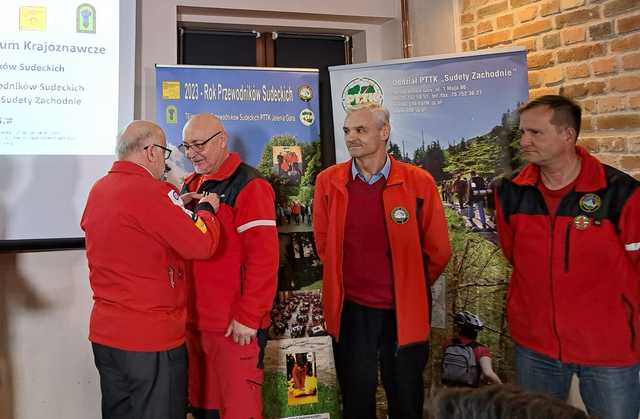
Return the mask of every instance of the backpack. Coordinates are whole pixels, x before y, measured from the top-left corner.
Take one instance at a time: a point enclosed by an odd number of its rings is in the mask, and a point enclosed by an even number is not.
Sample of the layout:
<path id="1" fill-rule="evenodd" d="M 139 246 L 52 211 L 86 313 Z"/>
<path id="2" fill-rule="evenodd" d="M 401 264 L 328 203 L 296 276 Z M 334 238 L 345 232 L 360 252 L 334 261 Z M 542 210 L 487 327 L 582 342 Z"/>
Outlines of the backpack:
<path id="1" fill-rule="evenodd" d="M 479 344 L 475 341 L 465 345 L 459 339 L 454 339 L 445 347 L 442 362 L 442 383 L 446 385 L 455 386 L 461 386 L 478 387 L 480 379 L 480 369 L 473 350 Z"/>
<path id="2" fill-rule="evenodd" d="M 471 192 L 474 197 L 484 196 L 489 194 L 490 190 L 487 188 L 485 180 L 480 176 L 473 176 L 470 181 Z"/>

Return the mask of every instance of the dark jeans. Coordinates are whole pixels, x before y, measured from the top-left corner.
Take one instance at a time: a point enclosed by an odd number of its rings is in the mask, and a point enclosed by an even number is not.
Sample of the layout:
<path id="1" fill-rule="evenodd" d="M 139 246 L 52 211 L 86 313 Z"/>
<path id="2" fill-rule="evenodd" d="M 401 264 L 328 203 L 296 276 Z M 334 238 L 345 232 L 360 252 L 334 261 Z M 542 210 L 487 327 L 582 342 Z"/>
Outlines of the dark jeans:
<path id="1" fill-rule="evenodd" d="M 334 342 L 334 351 L 337 373 L 342 393 L 344 419 L 376 419 L 376 389 L 378 382 L 378 366 L 380 366 L 382 382 L 387 398 L 390 419 L 422 419 L 424 396 L 424 388 L 422 374 L 428 359 L 429 346 L 427 342 L 399 348 L 397 344 L 395 315 L 394 311 L 366 307 L 345 300 L 342 316 L 339 342 Z"/>
<path id="2" fill-rule="evenodd" d="M 93 348 L 95 363 L 99 373 L 102 396 L 102 419 L 185 419 L 187 400 L 187 353 L 184 345 L 174 349 L 158 352 L 138 352 L 122 350 L 94 343 Z"/>
<path id="3" fill-rule="evenodd" d="M 516 350 L 517 379 L 519 385 L 530 391 L 544 392 L 563 400 L 567 399 L 573 373 L 577 375 L 580 381 L 580 390 L 581 396 L 589 413 L 602 419 L 637 419 L 640 412 L 640 364 L 628 367 L 608 367 L 568 364 L 517 345 Z"/>

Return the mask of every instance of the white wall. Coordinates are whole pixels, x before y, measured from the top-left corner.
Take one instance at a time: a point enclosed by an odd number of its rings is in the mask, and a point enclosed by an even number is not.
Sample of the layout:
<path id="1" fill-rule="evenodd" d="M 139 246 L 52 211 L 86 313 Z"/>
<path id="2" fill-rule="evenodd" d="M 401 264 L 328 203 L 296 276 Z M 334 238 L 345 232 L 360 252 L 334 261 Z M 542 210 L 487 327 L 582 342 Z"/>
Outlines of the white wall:
<path id="1" fill-rule="evenodd" d="M 456 43 L 455 34 L 458 33 L 456 25 L 458 19 L 454 18 L 456 2 L 451 0 L 443 0 L 413 1 L 409 0 L 409 5 L 411 33 L 414 57 L 442 54 L 454 52 Z"/>
<path id="2" fill-rule="evenodd" d="M 97 375 L 94 368 L 90 345 L 87 336 L 91 296 L 87 278 L 86 260 L 83 251 L 62 251 L 56 252 L 0 254 L 0 418 L 99 418 L 99 397 Z"/>

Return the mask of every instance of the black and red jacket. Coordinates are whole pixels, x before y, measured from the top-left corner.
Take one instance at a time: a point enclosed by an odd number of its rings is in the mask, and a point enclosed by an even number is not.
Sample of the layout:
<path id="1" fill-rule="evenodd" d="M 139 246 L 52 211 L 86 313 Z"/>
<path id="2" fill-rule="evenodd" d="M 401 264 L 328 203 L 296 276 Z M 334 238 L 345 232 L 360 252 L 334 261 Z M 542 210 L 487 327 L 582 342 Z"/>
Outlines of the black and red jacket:
<path id="1" fill-rule="evenodd" d="M 539 167 L 530 163 L 512 178 L 503 180 L 497 187 L 497 223 L 501 246 L 513 269 L 507 297 L 507 314 L 511 336 L 519 345 L 567 363 L 607 366 L 627 366 L 640 362 L 640 182 L 622 172 L 600 162 L 583 148 L 576 146 L 577 152 L 582 159 L 582 167 L 573 190 L 561 199 L 554 221 L 549 214 L 543 197 L 537 185 L 540 181 Z"/>
<path id="2" fill-rule="evenodd" d="M 266 328 L 270 322 L 269 316 L 276 290 L 279 261 L 279 248 L 275 217 L 275 196 L 271 185 L 253 168 L 243 163 L 237 153 L 231 153 L 216 172 L 207 174 L 193 174 L 185 179 L 182 192 L 208 192 L 220 194 L 221 200 L 216 216 L 221 226 L 220 243 L 216 252 L 210 259 L 194 261 L 192 265 L 192 281 L 188 281 L 189 290 L 187 323 L 189 328 L 224 334 L 232 318 L 253 329 Z"/>

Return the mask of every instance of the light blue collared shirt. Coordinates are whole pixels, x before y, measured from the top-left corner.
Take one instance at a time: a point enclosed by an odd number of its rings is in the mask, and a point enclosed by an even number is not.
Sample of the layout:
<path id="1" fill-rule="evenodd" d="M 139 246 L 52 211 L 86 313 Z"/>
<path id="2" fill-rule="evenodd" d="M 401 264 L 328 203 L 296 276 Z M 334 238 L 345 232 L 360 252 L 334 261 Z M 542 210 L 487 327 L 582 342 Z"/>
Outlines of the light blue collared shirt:
<path id="1" fill-rule="evenodd" d="M 390 159 L 387 154 L 386 161 L 384 165 L 381 170 L 377 173 L 372 175 L 368 178 L 361 174 L 358 169 L 355 163 L 355 159 L 352 159 L 352 164 L 351 169 L 352 177 L 355 181 L 356 177 L 358 177 L 366 183 L 370 185 L 376 183 L 379 179 L 383 177 L 386 179 L 388 179 L 391 163 Z"/>

